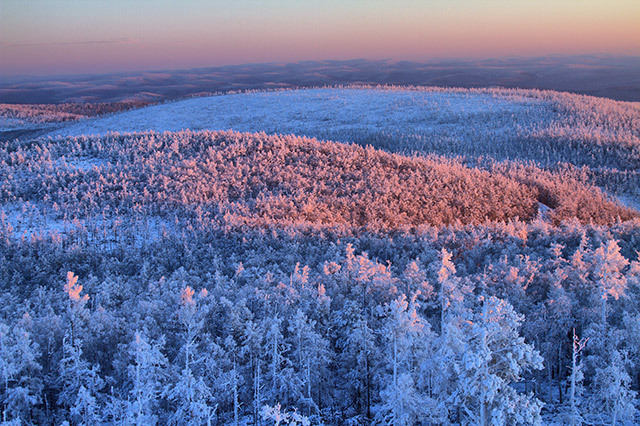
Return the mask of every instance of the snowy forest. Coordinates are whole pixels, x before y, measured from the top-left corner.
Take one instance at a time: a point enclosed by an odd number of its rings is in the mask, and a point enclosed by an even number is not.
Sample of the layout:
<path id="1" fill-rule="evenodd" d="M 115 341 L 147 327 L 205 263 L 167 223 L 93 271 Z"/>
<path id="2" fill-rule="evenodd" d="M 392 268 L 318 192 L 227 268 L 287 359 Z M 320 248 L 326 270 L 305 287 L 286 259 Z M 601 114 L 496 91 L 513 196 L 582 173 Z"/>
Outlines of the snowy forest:
<path id="1" fill-rule="evenodd" d="M 640 107 L 636 104 L 553 92 L 351 87 L 375 100 L 378 90 L 422 96 L 461 95 L 462 104 L 483 95 L 481 102 L 519 102 L 518 107 L 486 115 L 475 111 L 465 128 L 449 109 L 441 114 L 440 140 L 425 130 L 401 132 L 400 127 L 327 127 L 311 113 L 298 132 L 290 122 L 286 131 L 223 129 L 125 132 L 120 125 L 91 136 L 92 130 L 112 121 L 78 121 L 73 108 L 14 108 L 2 116 L 39 125 L 54 121 L 64 137 L 0 138 L 0 400 L 3 424 L 231 425 L 634 424 L 639 423 L 640 357 L 640 215 L 637 204 L 640 157 Z M 122 112 L 128 114 L 178 106 L 179 102 Z M 500 129 L 523 122 L 516 135 Z M 85 135 L 73 135 L 74 127 L 87 130 Z"/>

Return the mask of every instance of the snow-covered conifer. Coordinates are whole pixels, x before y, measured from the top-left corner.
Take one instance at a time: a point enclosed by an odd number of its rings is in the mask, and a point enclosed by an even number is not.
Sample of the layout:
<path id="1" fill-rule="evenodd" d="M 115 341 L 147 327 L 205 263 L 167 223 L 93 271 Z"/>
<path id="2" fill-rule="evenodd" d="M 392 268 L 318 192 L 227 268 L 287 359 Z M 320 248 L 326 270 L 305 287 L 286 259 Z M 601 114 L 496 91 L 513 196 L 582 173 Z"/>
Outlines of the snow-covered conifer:
<path id="1" fill-rule="evenodd" d="M 132 361 L 128 368 L 128 376 L 132 383 L 130 394 L 130 404 L 127 411 L 127 421 L 137 425 L 158 424 L 158 402 L 162 389 L 163 369 L 168 361 L 161 351 L 164 344 L 163 339 L 157 343 L 150 342 L 143 332 L 137 331 L 130 346 L 130 354 Z"/>
<path id="2" fill-rule="evenodd" d="M 429 324 L 419 316 L 416 301 L 417 294 L 409 304 L 404 294 L 385 308 L 386 323 L 383 331 L 386 342 L 388 371 L 385 377 L 384 388 L 380 391 L 381 403 L 373 409 L 376 411 L 375 422 L 379 424 L 399 425 L 412 425 L 427 419 L 432 420 L 430 411 L 434 406 L 433 401 L 418 388 L 415 379 L 420 372 L 419 367 L 426 356 L 430 339 Z"/>
<path id="3" fill-rule="evenodd" d="M 202 298 L 206 297 L 206 291 L 195 296 L 195 292 L 191 287 L 187 286 L 182 289 L 180 296 L 180 307 L 178 313 L 178 321 L 182 328 L 182 337 L 183 343 L 177 363 L 179 370 L 174 382 L 169 384 L 165 390 L 166 396 L 174 403 L 175 408 L 170 420 L 174 424 L 206 424 L 211 421 L 215 412 L 212 402 L 212 395 L 209 387 L 202 376 L 200 369 L 202 362 L 199 345 L 203 324 L 203 310 L 199 307 Z"/>
<path id="4" fill-rule="evenodd" d="M 601 323 L 603 328 L 603 332 L 606 332 L 606 314 L 607 300 L 611 297 L 617 299 L 625 294 L 627 283 L 626 277 L 623 273 L 624 268 L 629 264 L 628 260 L 620 253 L 620 248 L 616 240 L 611 240 L 597 249 L 594 254 L 594 275 L 598 288 L 601 305 Z"/>
<path id="5" fill-rule="evenodd" d="M 482 307 L 475 313 L 472 321 L 461 323 L 466 339 L 466 345 L 460 354 L 459 375 L 456 379 L 456 389 L 452 399 L 455 405 L 461 409 L 462 417 L 471 423 L 483 425 L 494 424 L 533 424 L 541 422 L 540 413 L 542 403 L 532 396 L 519 394 L 511 385 L 520 380 L 523 373 L 533 369 L 542 369 L 542 358 L 537 351 L 520 336 L 518 331 L 524 317 L 516 313 L 508 302 L 494 297 L 481 299 Z"/>
<path id="6" fill-rule="evenodd" d="M 61 389 L 57 403 L 69 409 L 70 417 L 80 423 L 87 424 L 92 424 L 98 421 L 100 417 L 101 404 L 98 393 L 104 387 L 104 382 L 99 373 L 99 366 L 91 365 L 83 356 L 83 340 L 81 334 L 86 325 L 86 320 L 88 316 L 88 312 L 85 306 L 89 299 L 89 295 L 80 295 L 84 286 L 78 284 L 78 277 L 71 272 L 67 273 L 67 283 L 63 286 L 68 298 L 67 315 L 68 326 L 63 343 L 63 355 L 59 368 L 59 381 Z"/>
<path id="7" fill-rule="evenodd" d="M 39 353 L 39 346 L 33 340 L 30 333 L 27 329 L 29 321 L 29 315 L 25 314 L 26 318 L 10 327 L 0 320 L 0 376 L 2 392 L 0 394 L 0 402 L 2 406 L 2 417 L 4 422 L 12 419 L 28 423 L 32 421 L 31 412 L 34 406 L 40 402 L 42 383 L 40 376 L 41 367 L 38 361 Z"/>

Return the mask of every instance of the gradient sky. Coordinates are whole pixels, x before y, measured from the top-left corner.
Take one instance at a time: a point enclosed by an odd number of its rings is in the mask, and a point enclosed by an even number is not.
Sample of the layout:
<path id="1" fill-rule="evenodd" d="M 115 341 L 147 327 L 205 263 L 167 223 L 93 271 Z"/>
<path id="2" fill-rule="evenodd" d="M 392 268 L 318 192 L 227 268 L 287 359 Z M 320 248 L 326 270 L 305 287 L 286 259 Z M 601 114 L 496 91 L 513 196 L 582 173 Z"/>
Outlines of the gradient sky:
<path id="1" fill-rule="evenodd" d="M 488 57 L 590 54 L 597 53 L 640 55 L 640 0 L 326 0 L 320 1 L 286 0 L 0 0 L 0 75 L 42 75 L 187 68 L 259 62 L 362 58 L 424 60 L 435 58 L 483 58 Z"/>

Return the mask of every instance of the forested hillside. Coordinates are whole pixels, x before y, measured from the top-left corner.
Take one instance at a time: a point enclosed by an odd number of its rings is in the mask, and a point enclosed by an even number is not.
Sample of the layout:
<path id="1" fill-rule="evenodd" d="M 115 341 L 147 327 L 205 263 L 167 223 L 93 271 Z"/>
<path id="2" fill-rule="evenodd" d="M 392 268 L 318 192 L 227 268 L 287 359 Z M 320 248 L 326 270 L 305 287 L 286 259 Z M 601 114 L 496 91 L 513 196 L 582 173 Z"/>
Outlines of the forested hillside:
<path id="1" fill-rule="evenodd" d="M 139 108 L 147 105 L 151 102 L 133 101 L 120 101 L 122 102 L 104 103 L 73 103 L 51 104 L 0 104 L 0 123 L 3 130 L 13 127 L 23 127 L 31 124 L 54 123 L 71 121 L 113 113 L 135 108 Z"/>
<path id="2" fill-rule="evenodd" d="M 532 162 L 538 166 L 553 170 L 572 168 L 590 182 L 616 194 L 640 201 L 640 104 L 552 91 L 501 89 L 448 89 L 428 87 L 367 87 L 350 86 L 345 88 L 313 89 L 239 93 L 221 96 L 201 97 L 162 104 L 68 125 L 54 131 L 49 135 L 75 136 L 119 132 L 202 130 L 227 130 L 289 134 L 366 145 L 392 152 L 408 154 L 433 153 L 450 157 L 457 156 L 472 166 L 482 166 L 484 159 Z"/>
<path id="3" fill-rule="evenodd" d="M 215 424 L 272 425 L 276 419 L 305 424 L 633 424 L 639 422 L 637 393 L 640 388 L 640 220 L 638 211 L 624 206 L 594 184 L 603 178 L 611 191 L 629 195 L 639 154 L 637 105 L 573 98 L 541 91 L 536 101 L 515 92 L 501 93 L 493 117 L 523 117 L 533 113 L 521 103 L 542 103 L 566 119 L 530 123 L 515 132 L 482 125 L 484 108 L 496 93 L 484 92 L 465 105 L 466 90 L 436 98 L 465 113 L 482 137 L 457 133 L 457 123 L 440 123 L 436 134 L 400 133 L 400 126 L 360 133 L 353 127 L 328 125 L 325 131 L 357 143 L 323 141 L 304 136 L 226 131 L 141 132 L 0 141 L 0 401 L 4 423 L 15 424 Z M 376 92 L 353 90 L 362 106 L 376 98 Z M 459 143 L 445 153 L 443 136 L 448 128 Z M 527 148 L 536 161 L 519 161 L 515 152 Z M 429 127 L 423 117 L 415 125 Z"/>

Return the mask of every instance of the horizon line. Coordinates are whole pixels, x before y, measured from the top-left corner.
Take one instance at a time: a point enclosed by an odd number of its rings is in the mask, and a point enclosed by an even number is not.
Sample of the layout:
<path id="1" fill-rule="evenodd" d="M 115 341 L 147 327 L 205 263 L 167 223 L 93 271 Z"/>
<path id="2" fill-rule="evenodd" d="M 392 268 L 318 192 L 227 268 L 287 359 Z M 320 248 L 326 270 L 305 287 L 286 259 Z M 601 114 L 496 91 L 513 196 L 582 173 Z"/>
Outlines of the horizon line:
<path id="1" fill-rule="evenodd" d="M 234 67 L 269 65 L 289 65 L 309 63 L 345 63 L 357 61 L 362 62 L 410 63 L 427 65 L 431 63 L 454 62 L 459 63 L 498 60 L 524 60 L 547 59 L 594 58 L 613 58 L 640 59 L 640 54 L 633 54 L 598 52 L 591 53 L 561 54 L 554 53 L 543 55 L 517 55 L 513 54 L 496 56 L 470 56 L 448 57 L 433 57 L 425 59 L 408 58 L 404 59 L 355 57 L 347 59 L 311 59 L 292 61 L 281 61 L 283 60 L 234 63 L 215 65 L 207 65 L 183 68 L 153 68 L 98 72 L 37 74 L 0 74 L 0 84 L 14 84 L 20 81 L 39 81 L 57 79 L 89 78 L 122 75 L 137 75 L 145 73 L 182 72 L 196 70 L 209 70 Z"/>

